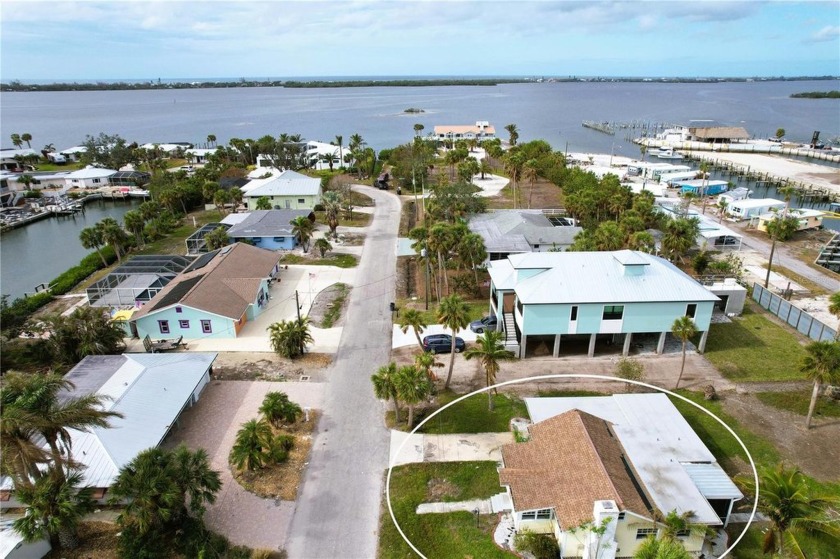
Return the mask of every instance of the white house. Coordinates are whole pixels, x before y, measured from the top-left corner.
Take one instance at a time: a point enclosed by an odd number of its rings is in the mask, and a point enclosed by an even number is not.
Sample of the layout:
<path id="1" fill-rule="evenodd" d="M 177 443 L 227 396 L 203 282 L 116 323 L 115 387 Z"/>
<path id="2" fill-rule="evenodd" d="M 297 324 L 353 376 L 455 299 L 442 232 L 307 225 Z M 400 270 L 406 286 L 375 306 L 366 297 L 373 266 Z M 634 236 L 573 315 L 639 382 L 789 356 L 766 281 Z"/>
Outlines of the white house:
<path id="1" fill-rule="evenodd" d="M 478 121 L 473 125 L 437 125 L 434 127 L 433 138 L 440 142 L 449 141 L 470 140 L 474 139 L 480 141 L 496 139 L 495 128 L 487 121 Z"/>
<path id="2" fill-rule="evenodd" d="M 74 387 L 58 396 L 63 399 L 95 394 L 108 397 L 104 404 L 106 410 L 120 413 L 124 417 L 109 419 L 110 428 L 92 428 L 86 431 L 70 430 L 73 458 L 84 466 L 82 484 L 95 488 L 93 498 L 102 501 L 122 467 L 126 465 L 141 451 L 159 446 L 169 432 L 175 427 L 182 412 L 196 403 L 209 380 L 216 353 L 182 352 L 170 353 L 107 355 L 86 356 L 64 378 L 72 383 Z M 3 478 L 0 484 L 0 494 L 9 499 L 1 502 L 3 508 L 19 505 L 10 494 L 12 483 L 9 478 Z"/>
<path id="3" fill-rule="evenodd" d="M 190 163 L 197 164 L 203 164 L 207 163 L 209 157 L 216 152 L 218 148 L 191 148 L 184 151 L 185 156 Z"/>
<path id="4" fill-rule="evenodd" d="M 788 211 L 788 216 L 797 219 L 797 231 L 801 231 L 811 229 L 816 229 L 822 227 L 824 212 L 817 210 L 805 208 L 790 208 Z M 777 210 L 762 214 L 751 218 L 751 223 L 757 222 L 756 227 L 758 230 L 766 232 L 768 223 L 776 219 L 781 215 L 781 211 Z"/>
<path id="5" fill-rule="evenodd" d="M 324 158 L 331 157 L 333 160 L 333 169 L 338 168 L 344 165 L 341 159 L 350 153 L 346 146 L 340 147 L 334 144 L 315 141 L 308 141 L 306 144 L 306 156 L 309 168 L 317 170 L 330 170 L 329 161 Z"/>
<path id="6" fill-rule="evenodd" d="M 490 261 L 503 259 L 512 254 L 528 252 L 566 251 L 582 228 L 574 225 L 574 220 L 561 216 L 546 215 L 542 210 L 531 210 L 515 209 L 513 210 L 497 210 L 471 216 L 468 222 L 469 229 L 482 237 Z"/>
<path id="7" fill-rule="evenodd" d="M 78 162 L 83 154 L 87 153 L 87 148 L 84 146 L 72 146 L 74 147 L 67 148 L 57 152 L 60 155 L 65 157 L 67 161 L 72 162 Z"/>
<path id="8" fill-rule="evenodd" d="M 185 153 L 186 150 L 192 148 L 192 144 L 186 143 L 146 143 L 138 147 L 141 149 L 149 150 L 158 149 L 168 156 L 174 156 Z"/>
<path id="9" fill-rule="evenodd" d="M 729 202 L 726 211 L 726 215 L 731 219 L 735 221 L 740 221 L 745 220 L 776 210 L 781 210 L 786 206 L 785 202 L 780 200 L 767 198 L 763 199 L 758 199 L 746 198 L 748 199 L 737 200 Z"/>
<path id="10" fill-rule="evenodd" d="M 663 529 L 663 524 L 655 520 L 656 513 L 689 514 L 691 524 L 719 529 L 727 525 L 734 503 L 744 497 L 667 396 L 660 393 L 646 394 L 621 394 L 599 397 L 526 398 L 526 404 L 532 424 L 528 428 L 530 441 L 502 446 L 500 481 L 507 491 L 515 529 L 552 534 L 560 545 L 562 557 L 596 557 L 603 559 L 633 556 L 640 543 Z M 712 552 L 701 529 L 676 533 L 688 552 L 695 556 Z M 587 527 L 587 523 L 607 528 L 600 537 Z"/>
<path id="11" fill-rule="evenodd" d="M 89 166 L 82 169 L 67 173 L 64 177 L 66 186 L 70 188 L 99 188 L 109 185 L 109 178 L 118 172 L 116 170 L 100 168 Z"/>

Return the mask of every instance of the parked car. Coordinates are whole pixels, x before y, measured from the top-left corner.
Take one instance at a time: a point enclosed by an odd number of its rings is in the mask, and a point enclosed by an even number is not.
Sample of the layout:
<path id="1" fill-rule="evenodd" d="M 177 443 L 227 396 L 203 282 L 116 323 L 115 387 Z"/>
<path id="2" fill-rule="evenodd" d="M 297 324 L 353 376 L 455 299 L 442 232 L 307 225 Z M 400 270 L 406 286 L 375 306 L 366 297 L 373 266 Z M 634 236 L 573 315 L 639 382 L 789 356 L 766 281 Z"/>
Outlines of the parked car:
<path id="1" fill-rule="evenodd" d="M 425 351 L 435 353 L 450 353 L 452 342 L 452 337 L 447 334 L 436 334 L 423 337 L 423 347 Z M 463 339 L 459 337 L 456 337 L 455 342 L 455 352 L 459 353 L 465 349 L 465 343 Z"/>
<path id="2" fill-rule="evenodd" d="M 479 320 L 474 321 L 470 323 L 470 330 L 476 333 L 480 334 L 486 331 L 495 331 L 497 328 L 497 317 L 494 315 L 490 315 L 484 317 Z"/>

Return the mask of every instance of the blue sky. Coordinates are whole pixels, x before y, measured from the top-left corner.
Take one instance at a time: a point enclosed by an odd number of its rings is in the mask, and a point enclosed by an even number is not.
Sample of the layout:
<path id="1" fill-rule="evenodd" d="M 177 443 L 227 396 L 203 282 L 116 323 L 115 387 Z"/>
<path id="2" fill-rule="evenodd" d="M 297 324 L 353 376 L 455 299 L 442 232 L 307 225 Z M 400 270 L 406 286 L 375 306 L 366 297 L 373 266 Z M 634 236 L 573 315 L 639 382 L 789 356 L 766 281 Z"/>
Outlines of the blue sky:
<path id="1" fill-rule="evenodd" d="M 750 0 L 743 2 L 708 0 L 682 1 L 480 1 L 289 1 L 257 2 L 232 0 L 193 2 L 170 0 L 146 1 L 3 1 L 0 7 L 0 79 L 64 80 L 247 77 L 413 75 L 635 76 L 747 76 L 840 75 L 840 1 L 795 2 Z"/>

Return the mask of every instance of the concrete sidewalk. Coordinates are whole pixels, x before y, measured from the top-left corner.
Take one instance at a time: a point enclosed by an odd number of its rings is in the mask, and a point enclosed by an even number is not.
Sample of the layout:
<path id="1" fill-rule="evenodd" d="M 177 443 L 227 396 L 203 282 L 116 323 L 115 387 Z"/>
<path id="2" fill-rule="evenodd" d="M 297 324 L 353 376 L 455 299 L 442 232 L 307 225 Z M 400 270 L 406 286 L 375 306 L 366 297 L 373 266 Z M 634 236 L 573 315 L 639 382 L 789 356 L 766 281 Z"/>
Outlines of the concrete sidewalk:
<path id="1" fill-rule="evenodd" d="M 395 466 L 411 463 L 435 462 L 484 461 L 493 461 L 497 462 L 501 460 L 501 446 L 515 442 L 513 432 L 466 434 L 410 434 L 392 429 L 391 434 L 390 464 Z"/>

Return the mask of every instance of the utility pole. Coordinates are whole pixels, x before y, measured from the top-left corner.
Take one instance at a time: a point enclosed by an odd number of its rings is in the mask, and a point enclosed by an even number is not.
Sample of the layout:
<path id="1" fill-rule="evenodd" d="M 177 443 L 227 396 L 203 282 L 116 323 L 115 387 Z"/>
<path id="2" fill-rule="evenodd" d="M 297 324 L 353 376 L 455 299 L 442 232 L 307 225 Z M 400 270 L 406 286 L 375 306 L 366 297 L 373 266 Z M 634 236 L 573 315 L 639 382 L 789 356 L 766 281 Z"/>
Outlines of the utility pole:
<path id="1" fill-rule="evenodd" d="M 295 290 L 295 296 L 296 306 L 297 318 L 300 323 L 301 318 L 300 311 L 299 297 L 298 292 L 299 291 Z"/>
<path id="2" fill-rule="evenodd" d="M 429 276 L 428 253 L 427 248 L 424 247 L 421 251 L 421 255 L 424 260 L 424 265 L 426 274 L 425 289 L 425 310 L 428 310 L 429 306 Z"/>

